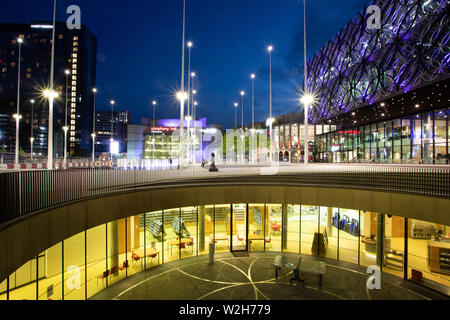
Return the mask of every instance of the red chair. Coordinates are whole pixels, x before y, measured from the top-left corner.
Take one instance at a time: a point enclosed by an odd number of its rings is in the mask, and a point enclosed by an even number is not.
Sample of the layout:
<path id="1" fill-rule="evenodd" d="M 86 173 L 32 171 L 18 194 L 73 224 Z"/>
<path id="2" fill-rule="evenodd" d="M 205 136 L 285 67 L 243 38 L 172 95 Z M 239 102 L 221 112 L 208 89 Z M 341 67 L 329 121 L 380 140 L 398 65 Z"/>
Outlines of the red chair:
<path id="1" fill-rule="evenodd" d="M 132 254 L 132 258 L 133 262 L 136 262 L 140 260 L 140 257 L 133 252 Z"/>
<path id="2" fill-rule="evenodd" d="M 110 271 L 110 275 L 115 274 L 119 272 L 119 267 L 117 266 L 113 267 L 112 267 Z"/>
<path id="3" fill-rule="evenodd" d="M 243 242 L 244 242 L 244 238 L 238 235 L 237 237 L 238 241 Z"/>
<path id="4" fill-rule="evenodd" d="M 128 260 L 127 260 L 125 261 L 124 261 L 123 265 L 119 267 L 119 270 L 122 271 L 128 268 L 129 267 Z"/>
<path id="5" fill-rule="evenodd" d="M 99 275 L 97 278 L 97 286 L 98 284 L 98 280 L 101 279 L 102 281 L 108 277 L 109 277 L 110 273 L 110 271 L 108 270 L 104 272 L 102 273 L 104 274 Z"/>
<path id="6" fill-rule="evenodd" d="M 192 238 L 188 239 L 191 240 L 185 244 L 189 247 L 189 245 L 192 249 L 192 253 L 194 249 L 194 239 Z"/>
<path id="7" fill-rule="evenodd" d="M 270 248 L 272 246 L 271 241 L 271 237 L 267 238 L 269 239 L 266 238 L 265 240 L 266 244 L 268 244 Z"/>

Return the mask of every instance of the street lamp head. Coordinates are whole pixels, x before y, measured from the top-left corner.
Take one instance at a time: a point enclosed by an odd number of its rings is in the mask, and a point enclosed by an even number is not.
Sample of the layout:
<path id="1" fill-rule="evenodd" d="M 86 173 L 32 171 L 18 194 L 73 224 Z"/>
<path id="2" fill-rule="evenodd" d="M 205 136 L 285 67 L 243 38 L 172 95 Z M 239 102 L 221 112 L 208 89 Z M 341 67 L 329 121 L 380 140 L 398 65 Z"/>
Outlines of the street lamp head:
<path id="1" fill-rule="evenodd" d="M 193 94 L 196 95 L 197 94 L 197 90 L 193 90 Z"/>
<path id="2" fill-rule="evenodd" d="M 251 79 L 255 79 L 256 75 L 255 74 L 251 74 Z"/>
<path id="3" fill-rule="evenodd" d="M 111 105 L 114 105 L 115 103 L 114 99 L 113 101 L 112 99 L 110 102 Z"/>
<path id="4" fill-rule="evenodd" d="M 190 49 L 193 45 L 194 44 L 190 41 L 189 42 L 188 40 L 187 45 Z"/>
<path id="5" fill-rule="evenodd" d="M 97 88 L 93 88 L 92 91 L 94 94 L 97 93 Z"/>
<path id="6" fill-rule="evenodd" d="M 55 91 L 47 89 L 45 89 L 43 93 L 46 98 L 56 98 L 60 95 Z"/>
<path id="7" fill-rule="evenodd" d="M 23 38 L 20 38 L 20 36 L 17 40 L 18 43 L 21 44 L 23 43 Z"/>
<path id="8" fill-rule="evenodd" d="M 246 92 L 242 91 L 240 92 L 241 96 L 244 96 L 246 94 L 244 93 Z"/>
<path id="9" fill-rule="evenodd" d="M 158 103 L 156 101 L 152 101 L 152 105 L 154 106 Z"/>
<path id="10" fill-rule="evenodd" d="M 65 75 L 70 75 L 70 72 L 67 68 L 65 71 Z"/>
<path id="11" fill-rule="evenodd" d="M 188 96 L 187 98 L 187 93 L 182 91 L 178 91 L 176 96 L 178 100 L 182 101 L 187 100 Z"/>
<path id="12" fill-rule="evenodd" d="M 307 93 L 303 95 L 300 100 L 303 105 L 309 106 L 313 104 L 314 102 L 314 96 L 308 93 Z"/>
<path id="13" fill-rule="evenodd" d="M 36 100 L 32 99 L 29 101 L 33 104 L 36 102 L 34 101 Z"/>
<path id="14" fill-rule="evenodd" d="M 194 106 L 197 106 L 198 104 L 198 102 L 196 100 L 194 103 Z"/>
<path id="15" fill-rule="evenodd" d="M 68 126 L 64 126 L 63 129 L 63 130 L 66 134 L 69 129 L 69 127 Z"/>
<path id="16" fill-rule="evenodd" d="M 274 49 L 275 48 L 271 45 L 269 45 L 267 49 L 269 53 L 273 51 Z"/>
<path id="17" fill-rule="evenodd" d="M 234 107 L 236 107 L 236 108 L 240 105 L 238 103 L 234 103 Z"/>
<path id="18" fill-rule="evenodd" d="M 90 135 L 92 136 L 91 137 L 94 139 L 96 138 L 96 134 L 94 133 Z"/>
<path id="19" fill-rule="evenodd" d="M 195 78 L 196 77 L 196 73 L 194 72 L 192 72 L 191 75 L 192 78 Z"/>
<path id="20" fill-rule="evenodd" d="M 17 120 L 18 120 L 22 119 L 22 115 L 18 114 L 14 114 L 13 117 Z"/>
<path id="21" fill-rule="evenodd" d="M 186 116 L 185 119 L 187 121 L 191 121 L 192 119 L 192 117 L 190 116 Z"/>
<path id="22" fill-rule="evenodd" d="M 275 118 L 268 118 L 266 122 L 267 127 L 268 126 L 272 125 L 275 121 Z"/>

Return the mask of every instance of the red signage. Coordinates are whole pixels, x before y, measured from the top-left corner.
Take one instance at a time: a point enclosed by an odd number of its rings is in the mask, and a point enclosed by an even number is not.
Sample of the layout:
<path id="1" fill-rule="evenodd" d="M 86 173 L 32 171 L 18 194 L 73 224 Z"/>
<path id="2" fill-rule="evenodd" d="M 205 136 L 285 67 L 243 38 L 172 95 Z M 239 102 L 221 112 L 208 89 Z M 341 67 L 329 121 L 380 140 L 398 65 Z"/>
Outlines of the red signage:
<path id="1" fill-rule="evenodd" d="M 151 132 L 172 132 L 178 130 L 178 128 L 176 127 L 152 127 L 151 130 Z"/>

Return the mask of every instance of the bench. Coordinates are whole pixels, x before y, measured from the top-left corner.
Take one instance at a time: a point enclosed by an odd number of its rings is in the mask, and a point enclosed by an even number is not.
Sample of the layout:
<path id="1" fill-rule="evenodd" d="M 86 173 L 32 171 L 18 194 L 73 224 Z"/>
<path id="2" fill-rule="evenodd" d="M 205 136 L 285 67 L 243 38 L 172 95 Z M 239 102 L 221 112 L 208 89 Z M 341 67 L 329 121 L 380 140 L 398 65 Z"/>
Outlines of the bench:
<path id="1" fill-rule="evenodd" d="M 321 288 L 322 282 L 322 278 L 326 272 L 326 264 L 323 262 L 311 260 L 307 261 L 300 256 L 298 261 L 297 266 L 293 265 L 292 263 L 286 264 L 286 267 L 290 269 L 294 272 L 294 278 L 290 279 L 290 281 L 299 281 L 305 283 L 305 281 L 301 280 L 299 276 L 300 272 L 313 274 L 319 276 L 319 285 Z"/>

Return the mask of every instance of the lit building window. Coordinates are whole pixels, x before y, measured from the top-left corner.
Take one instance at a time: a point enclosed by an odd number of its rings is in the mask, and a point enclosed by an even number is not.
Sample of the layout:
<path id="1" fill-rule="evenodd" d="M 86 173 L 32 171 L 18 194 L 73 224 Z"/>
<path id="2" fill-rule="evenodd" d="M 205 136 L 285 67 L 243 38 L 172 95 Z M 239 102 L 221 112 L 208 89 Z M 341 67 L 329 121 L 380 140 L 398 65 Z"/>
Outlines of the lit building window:
<path id="1" fill-rule="evenodd" d="M 73 58 L 77 58 L 77 53 L 73 53 L 72 56 Z"/>
<path id="2" fill-rule="evenodd" d="M 78 39 L 78 36 L 74 36 L 73 39 L 75 41 L 79 40 Z"/>

